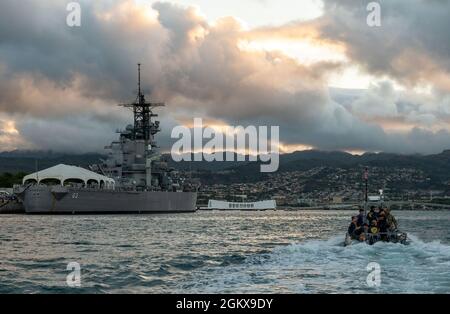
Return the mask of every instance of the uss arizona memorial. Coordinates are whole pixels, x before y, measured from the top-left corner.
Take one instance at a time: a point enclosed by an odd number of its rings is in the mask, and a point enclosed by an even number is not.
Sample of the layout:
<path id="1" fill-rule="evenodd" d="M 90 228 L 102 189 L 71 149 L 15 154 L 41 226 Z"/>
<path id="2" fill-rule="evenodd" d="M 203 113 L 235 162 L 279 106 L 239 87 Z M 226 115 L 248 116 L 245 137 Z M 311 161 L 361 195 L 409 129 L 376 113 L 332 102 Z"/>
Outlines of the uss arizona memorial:
<path id="1" fill-rule="evenodd" d="M 213 209 L 222 210 L 265 210 L 276 209 L 276 200 L 267 200 L 255 202 L 231 202 L 216 200 L 209 200 L 207 207 L 201 208 L 207 210 L 215 210 Z"/>

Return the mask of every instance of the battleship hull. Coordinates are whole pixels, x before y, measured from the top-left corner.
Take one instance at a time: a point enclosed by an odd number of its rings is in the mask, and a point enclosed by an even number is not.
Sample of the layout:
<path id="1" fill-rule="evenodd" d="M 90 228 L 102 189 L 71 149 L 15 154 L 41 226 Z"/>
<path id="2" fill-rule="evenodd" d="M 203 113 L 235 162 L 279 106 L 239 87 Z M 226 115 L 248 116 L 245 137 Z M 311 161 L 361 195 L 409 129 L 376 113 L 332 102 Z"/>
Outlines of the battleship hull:
<path id="1" fill-rule="evenodd" d="M 174 192 L 152 191 L 130 191 L 96 190 L 70 188 L 59 186 L 31 186 L 20 193 L 26 214 L 118 214 L 131 213 L 173 213 L 192 212 L 196 211 L 196 206 L 197 192 Z"/>

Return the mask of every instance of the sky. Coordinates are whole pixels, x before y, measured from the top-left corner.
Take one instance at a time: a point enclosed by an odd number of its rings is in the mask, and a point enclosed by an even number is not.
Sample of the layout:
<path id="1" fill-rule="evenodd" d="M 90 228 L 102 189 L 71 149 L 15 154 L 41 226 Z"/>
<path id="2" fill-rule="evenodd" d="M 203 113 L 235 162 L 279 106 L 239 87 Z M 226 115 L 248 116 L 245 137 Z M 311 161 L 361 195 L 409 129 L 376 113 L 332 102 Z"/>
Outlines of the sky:
<path id="1" fill-rule="evenodd" d="M 68 0 L 2 0 L 0 4 L 0 150 L 29 149 L 75 152 L 102 152 L 105 145 L 116 137 L 115 130 L 133 121 L 131 113 L 117 104 L 134 100 L 136 91 L 136 63 L 142 62 L 143 89 L 151 100 L 165 102 L 167 107 L 159 109 L 162 130 L 157 139 L 162 149 L 169 149 L 174 140 L 170 138 L 172 127 L 179 125 L 191 125 L 194 118 L 202 117 L 206 124 L 218 128 L 225 125 L 280 126 L 280 140 L 283 153 L 306 149 L 339 150 L 355 153 L 376 152 L 434 154 L 450 148 L 450 18 L 450 0 L 380 0 L 381 24 L 378 28 L 367 25 L 367 0 L 183 0 L 163 1 L 127 0 L 81 1 L 81 27 L 69 27 L 66 23 Z"/>

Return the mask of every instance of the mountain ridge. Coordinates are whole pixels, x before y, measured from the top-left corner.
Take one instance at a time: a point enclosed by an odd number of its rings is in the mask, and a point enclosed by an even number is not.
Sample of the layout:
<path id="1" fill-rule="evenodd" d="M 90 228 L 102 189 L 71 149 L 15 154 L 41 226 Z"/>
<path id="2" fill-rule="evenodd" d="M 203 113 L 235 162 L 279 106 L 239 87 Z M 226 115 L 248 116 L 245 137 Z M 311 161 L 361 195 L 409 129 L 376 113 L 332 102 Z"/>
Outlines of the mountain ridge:
<path id="1" fill-rule="evenodd" d="M 450 180 L 450 149 L 437 154 L 423 155 L 416 154 L 412 155 L 405 155 L 389 153 L 367 153 L 360 155 L 354 155 L 346 152 L 336 151 L 307 150 L 280 155 L 280 164 L 278 172 L 305 171 L 317 167 L 344 168 L 365 166 L 370 167 L 399 168 L 414 168 L 424 171 L 432 180 L 441 181 Z M 17 151 L 0 153 L 0 173 L 8 172 L 12 173 L 23 172 L 29 173 L 35 171 L 37 162 L 38 169 L 43 169 L 61 163 L 87 167 L 105 157 L 105 155 L 96 153 L 72 154 L 48 151 Z M 270 174 L 260 172 L 260 162 L 253 162 L 247 161 L 243 162 L 233 161 L 226 162 L 188 161 L 175 162 L 170 158 L 170 154 L 165 154 L 171 167 L 185 171 L 193 171 L 210 177 L 208 181 L 233 182 L 247 182 L 260 180 Z M 234 153 L 235 161 L 238 155 Z"/>

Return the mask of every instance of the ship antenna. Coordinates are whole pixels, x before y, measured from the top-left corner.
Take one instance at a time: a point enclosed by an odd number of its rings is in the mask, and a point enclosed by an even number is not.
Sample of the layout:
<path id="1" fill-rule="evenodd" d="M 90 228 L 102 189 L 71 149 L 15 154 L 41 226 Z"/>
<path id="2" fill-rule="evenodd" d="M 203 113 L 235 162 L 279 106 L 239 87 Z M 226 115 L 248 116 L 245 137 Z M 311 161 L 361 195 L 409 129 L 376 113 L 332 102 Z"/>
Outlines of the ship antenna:
<path id="1" fill-rule="evenodd" d="M 139 100 L 140 102 L 141 92 L 141 84 L 140 73 L 140 69 L 141 63 L 138 63 L 138 94 Z"/>
<path id="2" fill-rule="evenodd" d="M 159 124 L 154 124 L 151 120 L 152 117 L 158 116 L 152 113 L 153 108 L 164 106 L 164 103 L 146 102 L 143 94 L 141 88 L 141 63 L 138 63 L 138 95 L 137 99 L 134 103 L 122 104 L 119 105 L 121 106 L 133 109 L 134 121 L 134 130 L 132 136 L 134 140 L 138 139 L 142 139 L 146 141 L 153 141 L 153 135 L 160 131 L 157 125 Z"/>

